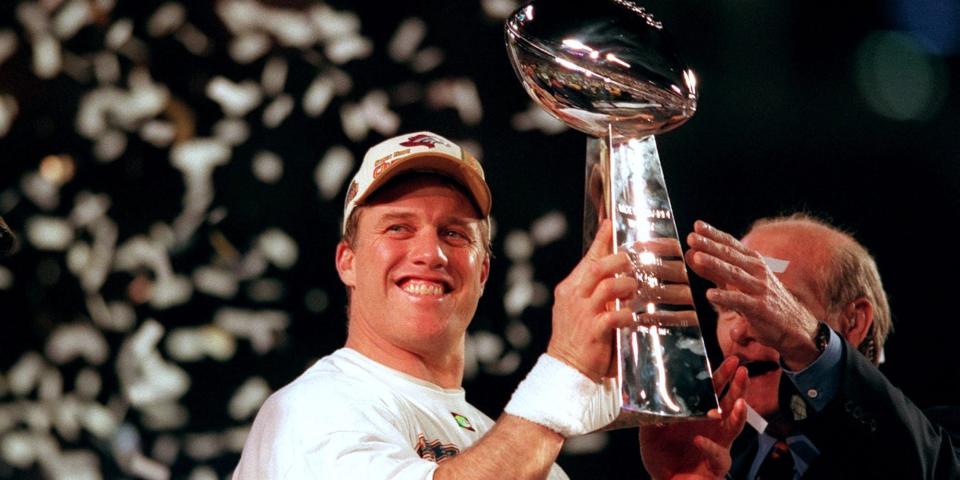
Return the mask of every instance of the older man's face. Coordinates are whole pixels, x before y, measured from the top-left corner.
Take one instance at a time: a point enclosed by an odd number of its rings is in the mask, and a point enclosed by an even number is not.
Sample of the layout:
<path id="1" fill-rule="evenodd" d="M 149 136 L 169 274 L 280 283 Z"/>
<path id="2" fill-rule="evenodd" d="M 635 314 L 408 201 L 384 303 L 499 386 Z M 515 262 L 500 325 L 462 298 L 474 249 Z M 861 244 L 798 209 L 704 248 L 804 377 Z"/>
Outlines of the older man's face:
<path id="1" fill-rule="evenodd" d="M 819 267 L 829 260 L 826 242 L 809 237 L 810 233 L 787 226 L 774 224 L 756 228 L 742 239 L 743 244 L 765 256 L 789 261 L 789 265 L 783 273 L 778 274 L 779 280 L 817 319 L 826 320 L 827 308 L 821 299 L 822 295 L 817 291 L 816 280 L 820 274 Z M 781 373 L 779 365 L 780 356 L 777 351 L 756 341 L 751 325 L 740 313 L 714 307 L 717 311 L 717 327 L 718 341 L 724 356 L 735 355 L 750 366 L 750 386 L 746 395 L 747 403 L 762 415 L 769 415 L 779 410 L 778 389 Z"/>
<path id="2" fill-rule="evenodd" d="M 351 337 L 414 352 L 426 353 L 461 347 L 464 333 L 475 312 L 489 269 L 489 261 L 481 240 L 479 214 L 462 192 L 439 177 L 419 176 L 384 187 L 360 214 L 355 241 L 352 247 L 342 244 L 338 250 L 337 265 L 344 283 L 351 289 Z"/>

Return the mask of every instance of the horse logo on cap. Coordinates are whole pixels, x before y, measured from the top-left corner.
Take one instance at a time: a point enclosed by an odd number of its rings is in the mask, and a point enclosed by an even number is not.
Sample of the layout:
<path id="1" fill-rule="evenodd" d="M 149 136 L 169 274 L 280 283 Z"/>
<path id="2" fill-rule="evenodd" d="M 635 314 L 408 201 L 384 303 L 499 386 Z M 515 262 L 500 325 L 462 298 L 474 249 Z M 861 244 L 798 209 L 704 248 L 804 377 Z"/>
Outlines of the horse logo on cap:
<path id="1" fill-rule="evenodd" d="M 433 149 L 438 143 L 449 147 L 450 145 L 442 139 L 432 135 L 426 134 L 418 134 L 410 137 L 405 141 L 400 143 L 401 146 L 409 147 L 424 146 Z"/>

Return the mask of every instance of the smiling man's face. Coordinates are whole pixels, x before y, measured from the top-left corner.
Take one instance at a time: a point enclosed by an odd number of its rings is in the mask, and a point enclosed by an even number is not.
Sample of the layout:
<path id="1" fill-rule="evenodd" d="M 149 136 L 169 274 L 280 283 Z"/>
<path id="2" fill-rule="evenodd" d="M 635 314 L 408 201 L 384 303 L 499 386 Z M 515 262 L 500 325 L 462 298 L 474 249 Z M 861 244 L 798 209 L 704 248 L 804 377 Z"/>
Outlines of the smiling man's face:
<path id="1" fill-rule="evenodd" d="M 338 248 L 337 265 L 344 284 L 351 290 L 350 307 L 350 341 L 362 341 L 384 349 L 395 348 L 426 355 L 462 347 L 464 333 L 476 310 L 489 270 L 489 263 L 480 234 L 480 215 L 461 190 L 439 176 L 419 175 L 400 180 L 381 188 L 360 213 L 356 236 L 352 246 L 343 244 Z"/>

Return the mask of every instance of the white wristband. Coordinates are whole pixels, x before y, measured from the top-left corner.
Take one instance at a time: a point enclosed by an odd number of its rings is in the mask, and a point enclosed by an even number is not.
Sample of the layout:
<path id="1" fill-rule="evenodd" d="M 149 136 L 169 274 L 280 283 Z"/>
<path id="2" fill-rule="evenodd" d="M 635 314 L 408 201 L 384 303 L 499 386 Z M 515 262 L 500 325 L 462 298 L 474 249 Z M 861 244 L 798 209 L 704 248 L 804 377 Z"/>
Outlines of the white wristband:
<path id="1" fill-rule="evenodd" d="M 520 417 L 548 428 L 559 433 L 566 438 L 596 431 L 612 422 L 618 415 L 621 403 L 615 379 L 608 379 L 599 384 L 594 382 L 576 369 L 544 353 L 524 380 L 519 385 L 504 410 L 508 414 Z"/>

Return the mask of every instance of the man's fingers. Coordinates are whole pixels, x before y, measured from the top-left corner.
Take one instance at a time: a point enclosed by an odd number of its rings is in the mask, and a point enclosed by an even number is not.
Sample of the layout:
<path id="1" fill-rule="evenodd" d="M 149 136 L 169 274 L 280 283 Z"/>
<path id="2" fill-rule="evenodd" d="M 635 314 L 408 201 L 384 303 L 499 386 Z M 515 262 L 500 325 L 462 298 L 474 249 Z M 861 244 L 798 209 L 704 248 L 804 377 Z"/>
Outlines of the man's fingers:
<path id="1" fill-rule="evenodd" d="M 732 462 L 729 450 L 706 437 L 698 434 L 694 439 L 695 446 L 701 451 L 703 458 L 707 460 L 711 472 L 718 475 L 723 475 L 730 469 Z"/>
<path id="2" fill-rule="evenodd" d="M 748 250 L 746 253 L 732 246 L 715 241 L 705 236 L 692 231 L 687 238 L 687 242 L 690 247 L 695 250 L 702 251 L 747 271 L 757 274 L 761 273 L 765 268 L 765 264 L 757 253 Z"/>
<path id="3" fill-rule="evenodd" d="M 760 280 L 741 268 L 703 251 L 691 250 L 686 257 L 689 266 L 700 276 L 719 286 L 728 287 L 733 286 L 748 292 L 757 292 L 762 290 L 762 284 Z"/>
<path id="4" fill-rule="evenodd" d="M 735 371 L 733 378 L 727 390 L 720 400 L 720 407 L 725 412 L 729 412 L 737 400 L 741 399 L 745 394 L 749 381 L 748 372 L 746 368 L 742 366 L 738 366 Z"/>
<path id="5" fill-rule="evenodd" d="M 706 291 L 707 300 L 712 304 L 723 309 L 736 311 L 741 313 L 741 315 L 750 320 L 757 310 L 757 299 L 751 296 L 741 292 L 721 289 L 717 288 L 711 288 Z"/>
<path id="6" fill-rule="evenodd" d="M 602 221 L 600 225 L 593 241 L 584 258 L 599 259 L 612 253 L 612 222 L 608 219 Z"/>
<path id="7" fill-rule="evenodd" d="M 753 255 L 752 250 L 748 249 L 737 239 L 733 236 L 701 220 L 697 220 L 694 224 L 694 232 L 704 236 L 714 241 L 731 247 L 741 253 L 747 255 Z"/>
<path id="8" fill-rule="evenodd" d="M 733 378 L 739 364 L 739 359 L 735 356 L 727 356 L 713 373 L 713 384 L 715 392 L 719 395 L 726 386 L 729 381 Z"/>

